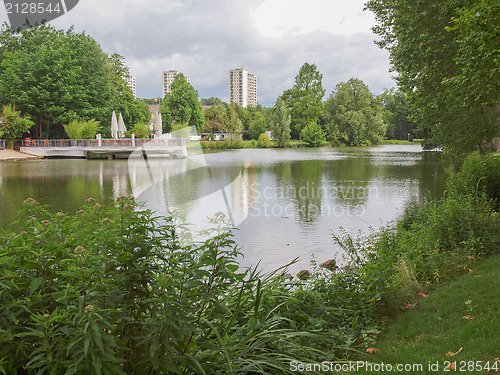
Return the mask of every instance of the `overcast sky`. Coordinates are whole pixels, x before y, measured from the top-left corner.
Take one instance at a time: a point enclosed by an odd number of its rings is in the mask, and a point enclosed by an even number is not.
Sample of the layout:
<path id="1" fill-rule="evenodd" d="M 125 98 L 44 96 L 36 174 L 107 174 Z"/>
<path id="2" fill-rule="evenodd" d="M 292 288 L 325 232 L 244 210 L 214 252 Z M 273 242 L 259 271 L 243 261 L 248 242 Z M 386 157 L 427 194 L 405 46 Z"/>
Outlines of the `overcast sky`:
<path id="1" fill-rule="evenodd" d="M 361 79 L 377 94 L 394 85 L 389 68 L 388 54 L 373 43 L 376 37 L 371 31 L 374 21 L 373 14 L 363 10 L 364 0 L 104 0 L 80 0 L 79 4 L 67 14 L 50 23 L 59 29 L 74 25 L 76 31 L 84 31 L 98 41 L 105 52 L 122 54 L 137 82 L 137 96 L 145 99 L 162 96 L 161 71 L 176 69 L 191 78 L 191 82 L 202 98 L 216 96 L 228 102 L 228 70 L 242 67 L 258 77 L 258 102 L 269 107 L 283 91 L 293 86 L 294 79 L 304 62 L 315 63 L 323 77 L 323 85 L 328 96 L 339 82 L 355 77 Z M 1 22 L 7 21 L 6 9 L 0 5 Z"/>

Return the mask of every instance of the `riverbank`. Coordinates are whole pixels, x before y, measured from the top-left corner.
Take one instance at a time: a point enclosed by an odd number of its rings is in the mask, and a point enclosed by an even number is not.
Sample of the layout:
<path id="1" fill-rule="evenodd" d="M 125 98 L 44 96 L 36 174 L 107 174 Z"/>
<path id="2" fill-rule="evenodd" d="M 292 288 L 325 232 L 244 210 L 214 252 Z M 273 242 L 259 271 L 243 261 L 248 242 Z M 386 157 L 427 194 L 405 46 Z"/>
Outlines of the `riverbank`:
<path id="1" fill-rule="evenodd" d="M 265 148 L 259 141 L 251 140 L 235 140 L 233 141 L 226 140 L 222 141 L 201 141 L 200 143 L 203 150 L 219 150 L 242 149 L 271 148 L 278 148 L 275 142 L 271 141 Z M 367 147 L 385 145 L 420 145 L 422 141 L 418 140 L 411 141 L 401 140 L 383 140 L 379 145 L 372 145 L 360 146 L 363 147 Z M 312 148 L 305 142 L 301 140 L 290 140 L 287 148 Z M 335 146 L 335 148 L 352 148 L 352 146 Z M 333 148 L 330 144 L 324 146 L 324 148 Z"/>
<path id="2" fill-rule="evenodd" d="M 32 160 L 36 160 L 40 159 L 40 157 L 36 157 L 32 155 L 29 155 L 18 151 L 7 149 L 3 149 L 5 150 L 0 150 L 0 162 L 5 161 L 13 161 Z"/>

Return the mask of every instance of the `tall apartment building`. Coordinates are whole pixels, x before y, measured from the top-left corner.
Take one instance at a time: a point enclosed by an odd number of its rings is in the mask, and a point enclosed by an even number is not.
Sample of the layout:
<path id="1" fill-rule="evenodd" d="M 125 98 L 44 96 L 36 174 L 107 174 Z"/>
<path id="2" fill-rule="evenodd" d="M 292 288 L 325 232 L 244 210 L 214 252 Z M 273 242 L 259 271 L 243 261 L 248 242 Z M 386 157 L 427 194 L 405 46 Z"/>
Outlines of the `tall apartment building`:
<path id="1" fill-rule="evenodd" d="M 171 92 L 170 86 L 174 81 L 176 77 L 180 72 L 178 71 L 172 70 L 168 70 L 170 71 L 166 71 L 162 72 L 162 76 L 163 94 L 163 98 L 167 94 Z M 189 77 L 185 77 L 188 82 L 189 83 L 190 83 L 190 79 Z"/>
<path id="2" fill-rule="evenodd" d="M 243 107 L 252 106 L 257 106 L 257 78 L 254 74 L 249 74 L 246 70 L 242 69 L 234 69 L 229 71 L 229 93 L 230 103 L 236 103 Z"/>
<path id="3" fill-rule="evenodd" d="M 133 93 L 135 98 L 137 97 L 136 92 L 136 78 L 131 76 L 127 77 L 127 86 L 130 87 Z"/>

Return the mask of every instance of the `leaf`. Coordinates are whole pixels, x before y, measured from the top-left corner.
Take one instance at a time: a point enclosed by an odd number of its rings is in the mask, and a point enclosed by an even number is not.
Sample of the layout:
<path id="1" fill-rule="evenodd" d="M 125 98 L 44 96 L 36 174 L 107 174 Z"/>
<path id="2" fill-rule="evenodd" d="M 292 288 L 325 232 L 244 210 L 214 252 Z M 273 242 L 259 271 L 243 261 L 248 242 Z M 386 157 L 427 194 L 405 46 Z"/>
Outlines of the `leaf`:
<path id="1" fill-rule="evenodd" d="M 470 320 L 475 320 L 476 318 L 470 315 L 466 315 L 468 316 L 463 316 L 463 319 Z"/>
<path id="2" fill-rule="evenodd" d="M 454 353 L 452 352 L 450 352 L 446 353 L 446 357 L 447 356 L 453 357 L 460 353 L 463 349 L 463 347 L 461 347 L 458 351 Z"/>
<path id="3" fill-rule="evenodd" d="M 37 279 L 33 279 L 30 284 L 30 294 L 33 294 L 40 286 L 43 282 L 43 278 L 35 278 Z"/>

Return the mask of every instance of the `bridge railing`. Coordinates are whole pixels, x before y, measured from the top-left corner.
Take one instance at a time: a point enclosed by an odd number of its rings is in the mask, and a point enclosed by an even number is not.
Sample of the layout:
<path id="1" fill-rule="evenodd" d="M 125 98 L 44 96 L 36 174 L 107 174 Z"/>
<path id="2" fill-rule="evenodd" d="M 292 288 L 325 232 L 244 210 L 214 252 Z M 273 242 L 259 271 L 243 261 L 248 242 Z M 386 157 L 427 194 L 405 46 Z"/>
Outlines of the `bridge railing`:
<path id="1" fill-rule="evenodd" d="M 27 139 L 22 141 L 22 147 L 34 147 L 43 148 L 48 147 L 54 148 L 64 147 L 62 148 L 75 147 L 139 147 L 146 144 L 150 144 L 165 145 L 170 147 L 175 146 L 185 146 L 185 139 L 140 139 L 103 139 L 99 140 L 95 139 L 75 140 L 61 139 L 35 140 Z"/>

